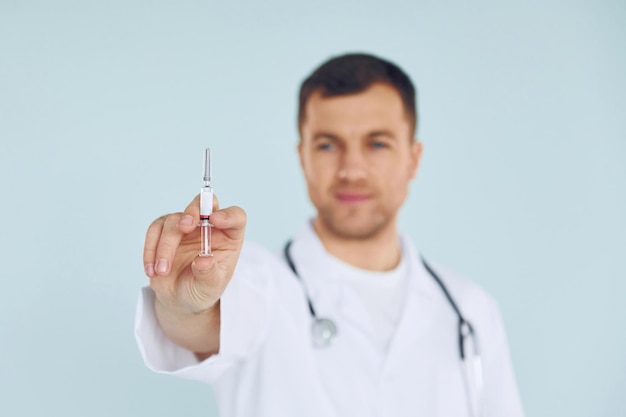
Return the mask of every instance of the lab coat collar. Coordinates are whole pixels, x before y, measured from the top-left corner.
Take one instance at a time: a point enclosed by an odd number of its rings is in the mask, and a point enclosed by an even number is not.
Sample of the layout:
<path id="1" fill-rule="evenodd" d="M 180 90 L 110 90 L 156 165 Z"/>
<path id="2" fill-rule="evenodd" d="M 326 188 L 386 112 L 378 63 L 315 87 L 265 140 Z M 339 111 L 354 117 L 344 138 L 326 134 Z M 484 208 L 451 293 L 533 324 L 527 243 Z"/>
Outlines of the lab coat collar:
<path id="1" fill-rule="evenodd" d="M 291 256 L 294 262 L 301 280 L 306 288 L 307 293 L 314 305 L 318 316 L 323 317 L 335 310 L 339 297 L 339 284 L 336 278 L 338 272 L 332 265 L 332 255 L 328 254 L 321 241 L 318 237 L 313 228 L 312 219 L 303 225 L 294 238 L 290 251 Z"/>
<path id="2" fill-rule="evenodd" d="M 408 280 L 402 313 L 379 368 L 382 374 L 403 368 L 403 363 L 399 359 L 416 353 L 418 346 L 423 348 L 430 345 L 425 342 L 435 329 L 433 317 L 439 309 L 447 309 L 441 293 L 423 265 L 419 254 L 409 237 L 401 235 L 402 255 L 408 263 Z M 363 332 L 372 332 L 363 322 L 363 317 L 367 313 L 359 303 L 350 303 L 346 301 L 338 274 L 342 273 L 341 268 L 337 269 L 337 262 L 326 250 L 314 230 L 311 222 L 307 222 L 295 236 L 291 250 L 291 255 L 319 317 L 326 317 L 336 320 L 338 315 L 349 322 L 351 326 L 358 326 Z"/>
<path id="3" fill-rule="evenodd" d="M 291 250 L 291 254 L 298 268 L 298 272 L 302 274 L 307 274 L 303 271 L 318 271 L 322 269 L 323 273 L 315 275 L 315 279 L 332 280 L 332 276 L 337 273 L 333 270 L 327 270 L 327 262 L 337 261 L 343 263 L 332 255 L 328 253 L 314 230 L 313 224 L 313 220 L 308 220 L 299 230 L 295 236 Z M 428 293 L 437 293 L 436 289 L 430 284 L 428 273 L 422 264 L 420 255 L 410 238 L 400 233 L 400 237 L 402 252 L 402 256 L 408 260 L 408 266 L 412 277 L 416 276 L 417 279 L 411 279 L 412 283 L 417 286 L 420 291 L 424 291 Z"/>
<path id="4" fill-rule="evenodd" d="M 334 306 L 329 306 L 333 312 L 337 307 L 339 292 L 337 275 L 342 273 L 341 269 L 337 269 L 337 262 L 342 263 L 327 252 L 321 241 L 315 232 L 313 226 L 314 221 L 310 220 L 303 225 L 295 236 L 291 250 L 291 255 L 312 299 L 317 303 L 316 308 L 321 314 L 323 305 L 327 303 L 334 303 Z M 417 296 L 422 302 L 437 301 L 441 298 L 441 294 L 421 262 L 420 255 L 410 238 L 400 233 L 402 255 L 408 261 L 409 279 L 407 287 L 407 300 L 405 300 L 405 308 L 410 306 L 411 301 Z M 329 299 L 329 295 L 333 296 L 334 300 Z"/>

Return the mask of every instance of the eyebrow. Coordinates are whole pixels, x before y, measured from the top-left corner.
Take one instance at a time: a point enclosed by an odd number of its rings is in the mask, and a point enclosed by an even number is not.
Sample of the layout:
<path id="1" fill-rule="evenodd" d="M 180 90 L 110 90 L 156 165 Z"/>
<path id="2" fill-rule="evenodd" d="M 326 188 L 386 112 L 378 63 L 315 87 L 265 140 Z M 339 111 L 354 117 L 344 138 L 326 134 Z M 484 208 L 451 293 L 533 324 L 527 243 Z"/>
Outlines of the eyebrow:
<path id="1" fill-rule="evenodd" d="M 320 133 L 316 133 L 313 137 L 313 141 L 320 140 L 325 140 L 338 141 L 339 137 L 330 133 L 324 132 L 318 132 Z"/>
<path id="2" fill-rule="evenodd" d="M 367 136 L 369 138 L 374 138 L 383 137 L 381 136 L 387 137 L 391 139 L 395 139 L 395 136 L 391 131 L 387 130 L 374 130 L 376 131 L 369 132 Z"/>
<path id="3" fill-rule="evenodd" d="M 366 138 L 370 140 L 380 138 L 387 138 L 391 140 L 396 140 L 394 133 L 388 130 L 384 129 L 382 130 L 375 130 L 367 133 Z M 313 136 L 312 140 L 313 142 L 321 140 L 325 140 L 335 142 L 341 141 L 340 137 L 331 133 L 325 132 L 318 132 Z"/>
<path id="4" fill-rule="evenodd" d="M 376 130 L 368 133 L 367 136 L 369 138 L 376 138 L 384 136 L 384 137 L 395 138 L 395 135 L 391 131 L 387 130 Z M 313 140 L 328 140 L 337 141 L 341 139 L 333 134 L 325 132 L 320 132 L 313 135 Z"/>

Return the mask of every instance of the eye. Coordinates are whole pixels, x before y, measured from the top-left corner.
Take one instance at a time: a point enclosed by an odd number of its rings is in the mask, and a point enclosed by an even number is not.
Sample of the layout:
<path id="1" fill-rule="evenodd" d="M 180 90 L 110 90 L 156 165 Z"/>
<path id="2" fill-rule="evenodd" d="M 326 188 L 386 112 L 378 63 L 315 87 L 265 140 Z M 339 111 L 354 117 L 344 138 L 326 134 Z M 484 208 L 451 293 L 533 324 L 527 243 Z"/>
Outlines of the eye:
<path id="1" fill-rule="evenodd" d="M 383 149 L 388 147 L 387 143 L 380 141 L 375 141 L 371 142 L 370 146 L 375 149 Z"/>
<path id="2" fill-rule="evenodd" d="M 319 150 L 326 151 L 334 149 L 334 144 L 329 142 L 327 143 L 322 143 L 317 146 L 318 151 Z"/>

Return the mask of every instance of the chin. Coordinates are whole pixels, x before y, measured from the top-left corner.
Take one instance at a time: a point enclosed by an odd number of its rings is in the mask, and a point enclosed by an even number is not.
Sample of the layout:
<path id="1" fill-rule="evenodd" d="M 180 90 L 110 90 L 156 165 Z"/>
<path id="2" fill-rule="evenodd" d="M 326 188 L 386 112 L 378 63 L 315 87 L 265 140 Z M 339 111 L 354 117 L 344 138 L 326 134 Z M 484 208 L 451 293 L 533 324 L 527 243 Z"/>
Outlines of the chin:
<path id="1" fill-rule="evenodd" d="M 324 218 L 324 216 L 320 215 L 320 219 L 324 226 L 324 228 L 337 237 L 350 240 L 365 240 L 373 238 L 381 234 L 389 225 L 389 219 L 381 219 L 377 222 L 373 222 L 368 219 L 332 219 Z"/>

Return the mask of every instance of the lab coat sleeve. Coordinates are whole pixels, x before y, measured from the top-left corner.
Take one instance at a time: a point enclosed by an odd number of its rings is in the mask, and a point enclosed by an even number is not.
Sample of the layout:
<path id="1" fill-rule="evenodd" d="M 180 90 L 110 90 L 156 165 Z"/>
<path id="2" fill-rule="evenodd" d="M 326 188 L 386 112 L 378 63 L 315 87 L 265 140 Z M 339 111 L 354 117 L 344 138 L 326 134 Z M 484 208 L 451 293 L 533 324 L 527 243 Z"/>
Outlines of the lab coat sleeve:
<path id="1" fill-rule="evenodd" d="M 271 274 L 267 266 L 267 258 L 276 256 L 259 246 L 245 244 L 235 271 L 220 300 L 220 348 L 218 353 L 199 363 L 194 353 L 175 344 L 165 335 L 156 319 L 154 305 L 155 296 L 150 287 L 143 288 L 140 294 L 136 312 L 135 325 L 135 334 L 140 352 L 147 367 L 158 373 L 170 374 L 189 379 L 213 383 L 255 352 L 263 343 L 269 326 L 273 288 Z"/>

